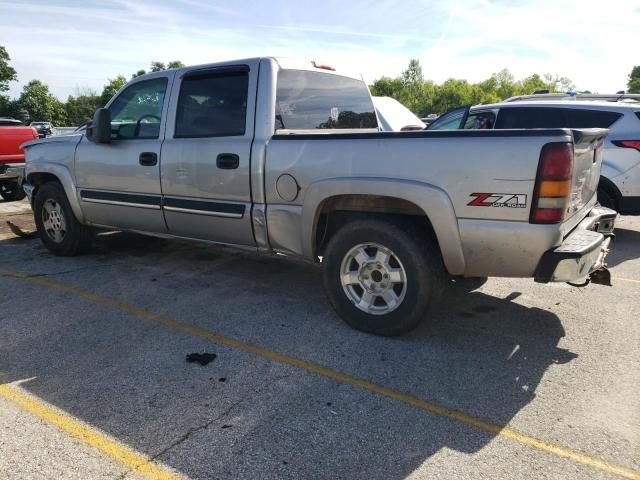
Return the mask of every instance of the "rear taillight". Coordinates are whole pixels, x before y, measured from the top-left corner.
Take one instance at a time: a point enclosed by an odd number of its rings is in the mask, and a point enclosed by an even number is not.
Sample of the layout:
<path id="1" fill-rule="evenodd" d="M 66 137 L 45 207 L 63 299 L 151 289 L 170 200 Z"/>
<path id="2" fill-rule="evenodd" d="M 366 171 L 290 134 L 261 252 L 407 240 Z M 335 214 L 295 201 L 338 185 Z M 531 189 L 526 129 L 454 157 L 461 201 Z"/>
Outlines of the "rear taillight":
<path id="1" fill-rule="evenodd" d="M 548 143 L 542 149 L 534 191 L 530 219 L 530 223 L 545 224 L 559 223 L 563 221 L 568 202 L 571 195 L 573 162 L 574 158 L 573 147 L 572 143 Z"/>
<path id="2" fill-rule="evenodd" d="M 613 144 L 619 147 L 626 148 L 631 148 L 640 151 L 640 140 L 623 140 L 619 141 L 612 141 Z"/>

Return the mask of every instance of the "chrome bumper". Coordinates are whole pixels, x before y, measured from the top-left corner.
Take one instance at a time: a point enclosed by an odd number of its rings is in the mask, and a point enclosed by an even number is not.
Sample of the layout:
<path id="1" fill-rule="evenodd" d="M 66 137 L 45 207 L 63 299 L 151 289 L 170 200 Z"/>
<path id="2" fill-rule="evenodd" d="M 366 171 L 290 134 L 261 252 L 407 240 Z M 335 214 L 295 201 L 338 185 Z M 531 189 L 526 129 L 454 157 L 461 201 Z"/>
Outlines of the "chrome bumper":
<path id="1" fill-rule="evenodd" d="M 557 282 L 576 282 L 584 280 L 591 276 L 598 279 L 602 278 L 602 272 L 606 270 L 606 258 L 613 235 L 617 212 L 603 207 L 594 207 L 589 214 L 563 241 L 561 245 L 545 253 L 542 258 L 535 272 L 535 281 L 540 283 Z"/>
<path id="2" fill-rule="evenodd" d="M 25 168 L 24 164 L 0 164 L 0 180 L 15 180 L 21 183 L 24 177 Z"/>

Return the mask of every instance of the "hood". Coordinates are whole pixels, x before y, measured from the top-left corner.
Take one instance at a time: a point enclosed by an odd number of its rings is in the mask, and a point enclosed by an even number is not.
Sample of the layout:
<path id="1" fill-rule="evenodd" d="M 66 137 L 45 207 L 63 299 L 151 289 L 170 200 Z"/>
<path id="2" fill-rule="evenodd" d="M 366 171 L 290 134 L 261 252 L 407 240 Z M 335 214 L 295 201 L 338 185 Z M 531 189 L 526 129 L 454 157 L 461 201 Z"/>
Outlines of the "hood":
<path id="1" fill-rule="evenodd" d="M 53 143 L 78 143 L 81 139 L 83 135 L 83 132 L 79 132 L 66 135 L 58 135 L 40 139 L 36 139 L 25 143 L 21 145 L 21 148 L 25 149 L 25 150 L 36 145 L 46 144 Z"/>

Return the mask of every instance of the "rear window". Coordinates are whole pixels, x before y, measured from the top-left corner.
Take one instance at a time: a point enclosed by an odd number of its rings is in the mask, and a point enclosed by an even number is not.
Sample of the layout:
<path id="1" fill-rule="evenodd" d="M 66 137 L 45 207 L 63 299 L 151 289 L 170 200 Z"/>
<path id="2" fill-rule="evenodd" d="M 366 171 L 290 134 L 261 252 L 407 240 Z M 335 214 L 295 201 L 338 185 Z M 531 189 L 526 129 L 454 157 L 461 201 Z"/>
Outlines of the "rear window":
<path id="1" fill-rule="evenodd" d="M 564 128 L 568 127 L 568 121 L 565 109 L 537 108 L 534 107 L 530 108 L 502 108 L 499 112 L 495 127 L 497 129 L 521 129 L 544 128 Z"/>
<path id="2" fill-rule="evenodd" d="M 623 115 L 621 113 L 615 112 L 588 110 L 583 109 L 577 110 L 569 110 L 568 114 L 569 116 L 569 126 L 572 128 L 608 128 Z"/>
<path id="3" fill-rule="evenodd" d="M 530 108 L 504 108 L 500 110 L 495 128 L 501 129 L 520 128 L 530 129 L 531 128 L 608 128 L 623 115 L 616 112 L 582 109 L 558 108 L 542 108 L 532 107 Z"/>
<path id="4" fill-rule="evenodd" d="M 281 70 L 278 74 L 278 80 L 276 98 L 276 129 L 345 129 L 374 128 L 378 127 L 375 111 L 368 89 L 364 82 L 354 79 L 333 74 L 293 70 Z"/>
<path id="5" fill-rule="evenodd" d="M 638 118 L 639 120 L 640 118 L 640 111 L 636 111 L 635 114 Z"/>

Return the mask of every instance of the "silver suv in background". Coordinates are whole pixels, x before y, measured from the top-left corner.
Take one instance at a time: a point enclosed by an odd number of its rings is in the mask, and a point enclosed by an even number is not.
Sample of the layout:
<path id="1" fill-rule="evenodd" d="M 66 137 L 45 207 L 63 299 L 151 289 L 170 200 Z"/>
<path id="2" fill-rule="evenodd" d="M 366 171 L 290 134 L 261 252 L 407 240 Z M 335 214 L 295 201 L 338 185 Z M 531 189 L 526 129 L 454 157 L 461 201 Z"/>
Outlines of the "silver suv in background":
<path id="1" fill-rule="evenodd" d="M 431 130 L 464 129 L 496 129 L 577 128 L 609 128 L 609 134 L 604 143 L 604 154 L 601 176 L 598 188 L 598 199 L 602 205 L 614 209 L 623 214 L 640 215 L 640 95 L 542 94 L 536 94 L 510 98 L 501 103 L 458 108 L 446 113 L 427 128 Z"/>

